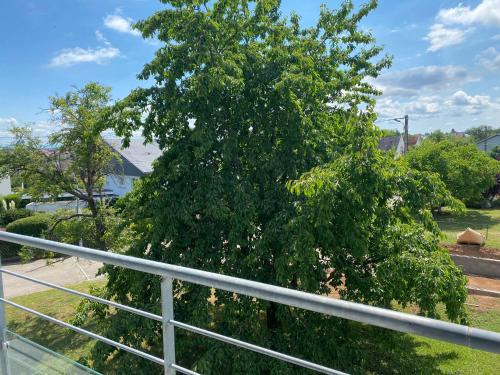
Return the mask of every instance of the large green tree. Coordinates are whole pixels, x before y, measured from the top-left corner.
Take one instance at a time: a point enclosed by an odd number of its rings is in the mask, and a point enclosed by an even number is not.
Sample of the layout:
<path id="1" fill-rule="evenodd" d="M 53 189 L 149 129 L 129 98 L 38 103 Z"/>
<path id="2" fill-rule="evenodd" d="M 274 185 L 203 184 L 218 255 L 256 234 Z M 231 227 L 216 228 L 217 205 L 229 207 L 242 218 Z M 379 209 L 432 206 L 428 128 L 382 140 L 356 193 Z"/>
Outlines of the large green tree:
<path id="1" fill-rule="evenodd" d="M 140 127 L 148 139 L 157 139 L 164 152 L 150 175 L 140 182 L 124 203 L 124 223 L 131 242 L 120 250 L 127 254 L 316 293 L 329 293 L 330 288 L 340 287 L 342 297 L 385 306 L 393 300 L 420 305 L 423 314 L 435 315 L 437 302 L 444 302 L 451 320 L 464 319 L 465 280 L 437 244 L 437 229 L 428 210 L 437 199 L 455 203 L 436 177 L 404 168 L 376 150 L 378 132 L 371 109 L 377 91 L 366 82 L 367 77 L 376 77 L 389 63 L 389 58 L 376 59 L 382 49 L 374 44 L 373 36 L 359 27 L 360 22 L 376 5 L 374 1 L 355 11 L 352 2 L 343 2 L 337 10 L 322 8 L 317 26 L 303 29 L 296 14 L 286 19 L 279 15 L 279 1 L 224 0 L 210 1 L 167 1 L 169 7 L 136 24 L 145 37 L 156 36 L 163 44 L 152 61 L 145 66 L 139 78 L 156 82 L 150 87 L 137 89 L 115 107 L 116 131 L 127 136 Z M 175 283 L 175 312 L 177 319 L 272 348 L 344 369 L 363 369 L 362 354 L 348 344 L 351 326 L 345 321 L 186 283 Z M 304 373 L 301 369 L 177 330 L 177 354 L 180 364 L 206 374 L 275 374 Z M 104 295 L 123 303 L 159 313 L 159 278 L 107 266 L 108 282 Z M 105 334 L 131 346 L 144 348 L 161 357 L 161 329 L 157 323 L 131 318 L 129 313 L 98 309 Z M 93 365 L 109 373 L 161 373 L 160 367 L 97 343 L 93 351 Z"/>
<path id="2" fill-rule="evenodd" d="M 476 205 L 482 202 L 487 196 L 486 192 L 496 184 L 496 175 L 500 173 L 500 162 L 492 158 L 484 152 L 478 149 L 476 145 L 465 140 L 458 138 L 439 141 L 427 140 L 420 146 L 411 150 L 405 157 L 410 167 L 423 171 L 433 172 L 438 174 L 450 192 L 458 199 L 469 205 Z"/>
<path id="3" fill-rule="evenodd" d="M 13 128 L 12 132 L 15 140 L 0 156 L 1 172 L 14 176 L 25 184 L 24 193 L 31 195 L 32 199 L 36 200 L 46 195 L 56 198 L 62 193 L 66 193 L 81 201 L 88 208 L 82 212 L 62 216 L 53 224 L 56 226 L 63 221 L 75 219 L 82 220 L 90 219 L 94 235 L 91 241 L 87 245 L 105 249 L 106 219 L 107 214 L 102 212 L 107 207 L 102 192 L 107 174 L 121 174 L 121 164 L 112 149 L 104 142 L 101 133 L 108 128 L 107 115 L 111 97 L 111 89 L 92 81 L 80 89 L 76 89 L 62 96 L 51 96 L 49 111 L 52 115 L 51 123 L 53 130 L 46 141 L 33 135 L 30 126 Z"/>

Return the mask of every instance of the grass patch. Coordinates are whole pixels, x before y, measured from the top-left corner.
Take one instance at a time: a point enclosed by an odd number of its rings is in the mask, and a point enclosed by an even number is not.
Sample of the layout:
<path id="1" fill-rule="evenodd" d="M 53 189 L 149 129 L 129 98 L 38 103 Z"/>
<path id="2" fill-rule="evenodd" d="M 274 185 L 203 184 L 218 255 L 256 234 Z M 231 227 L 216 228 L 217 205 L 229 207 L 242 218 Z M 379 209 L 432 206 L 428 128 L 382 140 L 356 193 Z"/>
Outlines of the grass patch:
<path id="1" fill-rule="evenodd" d="M 378 374 L 399 374 L 403 373 L 414 374 L 497 374 L 500 367 L 500 355 L 489 353 L 435 340 L 400 334 L 391 335 L 389 331 L 355 324 L 355 329 L 366 342 L 357 348 L 365 353 L 364 357 L 366 362 L 363 366 L 366 370 L 361 373 Z M 39 319 L 8 305 L 7 312 L 9 329 L 35 342 L 76 361 L 89 353 L 94 344 L 94 340 Z M 73 315 L 80 298 L 57 290 L 50 290 L 14 298 L 13 301 L 67 322 Z M 469 307 L 471 326 L 500 332 L 500 310 L 485 311 L 478 308 Z M 103 286 L 104 280 L 87 282 L 72 286 L 73 289 L 85 292 L 89 290 L 90 285 Z M 91 320 L 84 328 L 97 333 Z M 470 302 L 475 302 L 471 296 Z"/>
<path id="2" fill-rule="evenodd" d="M 88 354 L 95 341 L 85 336 L 59 326 L 37 317 L 11 306 L 6 306 L 6 312 L 9 330 L 35 342 L 36 343 L 76 361 L 81 357 Z M 67 322 L 72 318 L 77 306 L 82 298 L 57 290 L 48 290 L 27 295 L 12 298 L 12 301 L 63 321 Z M 85 282 L 68 287 L 81 292 L 88 292 L 91 285 L 102 286 L 105 284 L 105 280 Z M 90 322 L 81 328 L 95 332 L 93 323 Z"/>
<path id="3" fill-rule="evenodd" d="M 415 336 L 414 341 L 419 344 L 415 349 L 416 355 L 430 358 L 440 358 L 435 362 L 436 366 L 436 373 L 445 374 L 462 374 L 466 375 L 479 374 L 498 374 L 500 367 L 500 355 L 483 351 L 473 349 L 436 340 L 419 337 Z M 469 309 L 470 325 L 474 327 L 499 332 L 500 330 L 500 310 L 489 310 L 485 311 L 472 307 Z M 469 296 L 469 301 L 473 298 Z"/>
<path id="4" fill-rule="evenodd" d="M 500 248 L 500 209 L 468 209 L 464 214 L 460 215 L 444 214 L 434 216 L 445 236 L 442 243 L 449 244 L 455 244 L 457 234 L 469 227 L 483 234 L 486 238 L 486 246 L 496 248 Z"/>

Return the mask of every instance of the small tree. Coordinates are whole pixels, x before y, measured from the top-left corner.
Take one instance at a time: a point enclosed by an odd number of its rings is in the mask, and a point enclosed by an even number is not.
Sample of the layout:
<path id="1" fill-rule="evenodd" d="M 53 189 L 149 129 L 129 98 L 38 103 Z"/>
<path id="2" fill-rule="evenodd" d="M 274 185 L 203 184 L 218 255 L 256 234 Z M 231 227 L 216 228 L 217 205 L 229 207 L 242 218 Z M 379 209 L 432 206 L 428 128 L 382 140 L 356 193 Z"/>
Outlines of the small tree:
<path id="1" fill-rule="evenodd" d="M 49 137 L 49 145 L 44 145 L 41 139 L 33 136 L 29 127 L 16 127 L 11 130 L 16 140 L 2 155 L 2 171 L 18 177 L 28 186 L 25 191 L 35 200 L 47 194 L 56 199 L 61 193 L 67 193 L 80 200 L 87 206 L 89 212 L 75 213 L 64 217 L 54 223 L 55 227 L 60 221 L 81 217 L 91 219 L 95 228 L 95 245 L 101 249 L 106 249 L 105 238 L 105 221 L 102 212 L 106 205 L 102 192 L 106 175 L 119 173 L 119 164 L 112 162 L 115 155 L 111 148 L 104 142 L 101 134 L 107 127 L 106 115 L 110 98 L 111 89 L 95 83 L 89 83 L 81 89 L 77 89 L 62 96 L 50 97 L 50 111 L 55 130 Z"/>
<path id="2" fill-rule="evenodd" d="M 496 176 L 500 171 L 500 163 L 478 149 L 476 145 L 459 139 L 453 140 L 449 140 L 451 139 L 438 142 L 427 140 L 417 148 L 412 149 L 405 158 L 409 166 L 418 170 L 437 173 L 453 196 L 461 200 L 468 205 L 475 205 L 481 202 L 484 198 L 484 194 L 492 187 L 496 184 Z"/>

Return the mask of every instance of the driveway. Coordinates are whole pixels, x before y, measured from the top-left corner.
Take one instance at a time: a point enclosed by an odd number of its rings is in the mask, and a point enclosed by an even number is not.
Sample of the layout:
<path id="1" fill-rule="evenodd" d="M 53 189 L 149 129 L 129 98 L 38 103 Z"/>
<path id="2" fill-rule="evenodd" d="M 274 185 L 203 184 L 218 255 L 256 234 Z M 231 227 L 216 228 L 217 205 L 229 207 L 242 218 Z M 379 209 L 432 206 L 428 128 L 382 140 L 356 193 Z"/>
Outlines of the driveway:
<path id="1" fill-rule="evenodd" d="M 76 284 L 85 281 L 95 279 L 99 268 L 102 267 L 102 263 L 74 257 L 55 259 L 49 264 L 44 259 L 24 264 L 15 264 L 2 266 L 5 269 L 48 282 L 59 285 L 67 285 Z M 29 294 L 35 292 L 51 289 L 51 288 L 7 274 L 3 274 L 4 293 L 6 298 Z"/>

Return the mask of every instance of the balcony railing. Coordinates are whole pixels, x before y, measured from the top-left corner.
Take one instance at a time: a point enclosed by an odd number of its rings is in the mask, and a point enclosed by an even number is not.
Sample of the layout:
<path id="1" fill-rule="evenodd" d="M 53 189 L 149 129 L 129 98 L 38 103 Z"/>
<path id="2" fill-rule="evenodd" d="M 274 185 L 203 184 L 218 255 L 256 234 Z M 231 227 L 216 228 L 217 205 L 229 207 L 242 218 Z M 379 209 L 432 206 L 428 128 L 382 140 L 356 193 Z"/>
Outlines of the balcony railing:
<path id="1" fill-rule="evenodd" d="M 303 292 L 229 276 L 102 251 L 4 232 L 0 232 L 0 240 L 67 255 L 78 257 L 161 276 L 161 296 L 162 316 L 26 276 L 0 267 L 0 314 L 1 368 L 2 374 L 11 375 L 9 364 L 8 348 L 9 340 L 7 335 L 4 304 L 8 304 L 43 319 L 118 348 L 163 366 L 166 374 L 171 375 L 177 372 L 185 374 L 198 374 L 175 363 L 175 328 L 185 330 L 265 355 L 325 374 L 344 374 L 344 373 L 315 363 L 223 335 L 178 321 L 174 319 L 172 281 L 176 279 L 278 303 L 402 332 L 413 334 L 495 353 L 500 353 L 500 333 L 465 326 L 375 307 Z M 3 298 L 3 273 L 76 295 L 161 322 L 163 326 L 163 359 L 72 325 Z"/>

